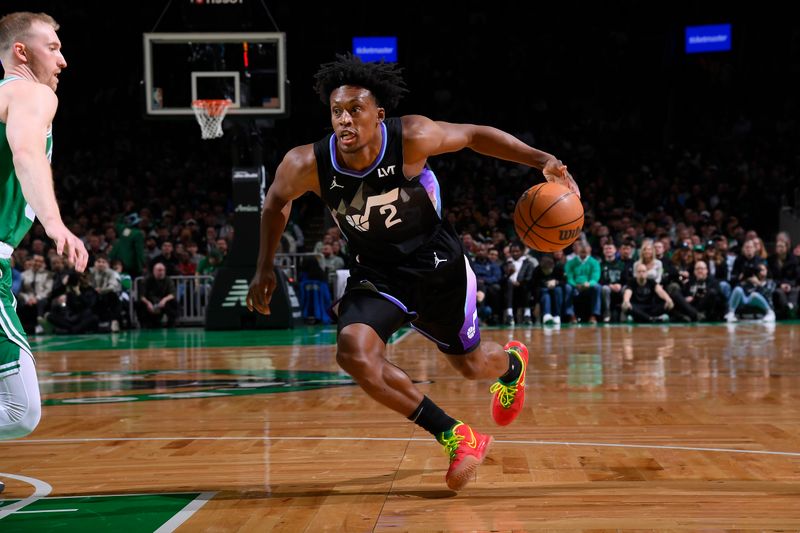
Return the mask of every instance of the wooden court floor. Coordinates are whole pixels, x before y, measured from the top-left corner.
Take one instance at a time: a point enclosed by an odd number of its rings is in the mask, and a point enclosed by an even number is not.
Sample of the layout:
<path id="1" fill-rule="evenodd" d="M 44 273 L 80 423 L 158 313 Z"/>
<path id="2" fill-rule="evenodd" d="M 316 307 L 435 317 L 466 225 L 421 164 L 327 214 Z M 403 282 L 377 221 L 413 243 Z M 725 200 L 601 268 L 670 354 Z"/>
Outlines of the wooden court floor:
<path id="1" fill-rule="evenodd" d="M 482 337 L 503 343 L 514 337 L 528 344 L 531 352 L 526 408 L 511 427 L 494 427 L 490 414 L 489 383 L 463 380 L 428 341 L 410 330 L 394 337 L 388 356 L 419 382 L 419 387 L 450 413 L 497 439 L 488 458 L 466 490 L 454 494 L 443 482 L 448 459 L 432 437 L 403 418 L 369 400 L 335 365 L 333 329 L 319 327 L 280 331 L 211 332 L 184 330 L 75 337 L 34 338 L 44 403 L 42 423 L 28 438 L 0 443 L 0 478 L 8 486 L 0 498 L 0 531 L 226 532 L 497 531 L 565 530 L 592 531 L 800 530 L 800 324 L 741 323 L 729 326 L 643 326 L 487 329 Z"/>

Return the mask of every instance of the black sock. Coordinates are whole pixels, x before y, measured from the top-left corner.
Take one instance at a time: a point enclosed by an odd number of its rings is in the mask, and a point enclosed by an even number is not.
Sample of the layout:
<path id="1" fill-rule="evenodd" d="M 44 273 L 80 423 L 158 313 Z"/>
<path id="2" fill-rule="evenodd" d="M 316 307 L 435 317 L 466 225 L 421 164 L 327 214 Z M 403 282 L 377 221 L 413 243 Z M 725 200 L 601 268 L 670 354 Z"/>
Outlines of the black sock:
<path id="1" fill-rule="evenodd" d="M 520 359 L 510 350 L 507 352 L 509 359 L 509 368 L 507 372 L 503 375 L 499 377 L 500 381 L 506 384 L 510 384 L 517 380 L 521 373 L 522 369 L 522 363 Z"/>
<path id="2" fill-rule="evenodd" d="M 412 414 L 408 419 L 429 432 L 437 438 L 444 432 L 450 430 L 458 421 L 449 416 L 431 400 L 425 395 L 422 401 Z"/>

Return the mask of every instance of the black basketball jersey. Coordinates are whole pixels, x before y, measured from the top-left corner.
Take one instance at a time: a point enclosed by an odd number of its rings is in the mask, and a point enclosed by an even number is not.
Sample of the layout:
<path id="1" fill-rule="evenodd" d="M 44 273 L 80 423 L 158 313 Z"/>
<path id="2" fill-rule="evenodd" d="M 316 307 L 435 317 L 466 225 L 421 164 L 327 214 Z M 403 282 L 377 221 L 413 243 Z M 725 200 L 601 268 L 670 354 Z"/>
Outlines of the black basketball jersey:
<path id="1" fill-rule="evenodd" d="M 321 196 L 348 242 L 351 253 L 359 255 L 359 260 L 384 263 L 401 260 L 428 241 L 441 225 L 441 195 L 438 181 L 432 171 L 426 167 L 418 176 L 406 177 L 403 172 L 402 122 L 400 118 L 389 118 L 381 123 L 382 143 L 379 155 L 367 169 L 358 171 L 343 168 L 336 160 L 336 136 L 332 134 L 314 144 Z"/>

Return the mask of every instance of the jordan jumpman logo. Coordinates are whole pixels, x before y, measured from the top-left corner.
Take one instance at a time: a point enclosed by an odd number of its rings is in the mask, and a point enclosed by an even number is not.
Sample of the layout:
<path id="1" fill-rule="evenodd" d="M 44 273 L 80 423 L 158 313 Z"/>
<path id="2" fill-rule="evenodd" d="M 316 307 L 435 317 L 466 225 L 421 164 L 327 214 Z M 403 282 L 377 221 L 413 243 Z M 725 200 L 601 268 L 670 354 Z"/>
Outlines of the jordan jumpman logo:
<path id="1" fill-rule="evenodd" d="M 435 267 L 433 268 L 437 268 L 441 262 L 445 262 L 448 260 L 446 259 L 440 259 L 435 251 L 434 250 L 434 255 Z"/>
<path id="2" fill-rule="evenodd" d="M 329 189 L 332 189 L 336 187 L 343 188 L 344 188 L 343 186 L 339 185 L 336 181 L 336 176 L 334 176 L 332 180 L 332 181 L 331 185 Z"/>

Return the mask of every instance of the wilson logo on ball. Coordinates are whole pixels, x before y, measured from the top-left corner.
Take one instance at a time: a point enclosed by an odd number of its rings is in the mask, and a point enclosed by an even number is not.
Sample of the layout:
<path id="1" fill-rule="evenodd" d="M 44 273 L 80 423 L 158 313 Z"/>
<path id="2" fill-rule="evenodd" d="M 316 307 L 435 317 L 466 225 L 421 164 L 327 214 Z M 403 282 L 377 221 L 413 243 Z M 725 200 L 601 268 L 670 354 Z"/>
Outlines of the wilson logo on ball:
<path id="1" fill-rule="evenodd" d="M 571 230 L 560 230 L 559 235 L 559 239 L 563 241 L 571 241 L 577 238 L 580 234 L 582 230 L 582 225 Z"/>

